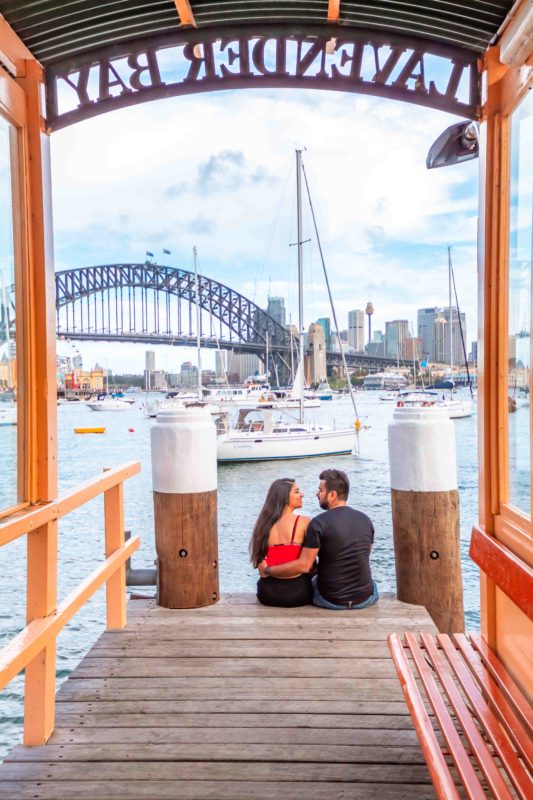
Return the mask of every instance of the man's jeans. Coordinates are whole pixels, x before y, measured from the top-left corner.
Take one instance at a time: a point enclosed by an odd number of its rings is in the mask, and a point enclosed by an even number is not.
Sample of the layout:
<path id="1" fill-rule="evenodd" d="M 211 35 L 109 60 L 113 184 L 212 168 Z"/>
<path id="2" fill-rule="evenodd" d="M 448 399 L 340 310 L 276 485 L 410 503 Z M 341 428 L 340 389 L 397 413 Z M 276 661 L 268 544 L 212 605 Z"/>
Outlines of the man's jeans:
<path id="1" fill-rule="evenodd" d="M 312 577 L 313 600 L 313 604 L 320 607 L 332 610 L 355 610 L 367 608 L 375 603 L 379 598 L 378 588 L 376 582 L 373 580 L 373 594 L 366 600 L 359 604 L 350 606 L 333 604 L 320 595 L 317 586 L 318 576 L 316 575 Z"/>

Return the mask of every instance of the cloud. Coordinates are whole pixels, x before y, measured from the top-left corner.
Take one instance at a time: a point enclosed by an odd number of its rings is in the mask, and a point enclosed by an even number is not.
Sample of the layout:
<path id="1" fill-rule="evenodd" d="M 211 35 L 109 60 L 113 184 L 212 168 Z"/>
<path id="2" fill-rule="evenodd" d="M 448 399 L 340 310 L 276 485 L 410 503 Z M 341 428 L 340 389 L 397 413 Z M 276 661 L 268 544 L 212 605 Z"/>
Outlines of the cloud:
<path id="1" fill-rule="evenodd" d="M 192 246 L 198 245 L 202 272 L 265 304 L 269 290 L 286 297 L 288 313 L 297 316 L 296 265 L 296 236 L 294 148 L 305 144 L 304 158 L 322 245 L 340 317 L 372 300 L 376 308 L 373 327 L 384 328 L 385 319 L 409 317 L 414 322 L 416 307 L 447 304 L 446 247 L 452 243 L 460 299 L 473 334 L 476 309 L 477 161 L 429 172 L 424 161 L 432 141 L 456 119 L 445 113 L 373 97 L 330 92 L 283 90 L 249 90 L 173 98 L 117 111 L 60 131 L 52 135 L 55 243 L 57 267 L 142 260 L 147 249 L 160 256 L 163 247 L 172 251 L 171 264 L 188 268 L 192 262 Z M 330 312 L 309 210 L 304 208 L 304 238 L 314 240 L 304 247 L 306 286 L 306 324 Z"/>

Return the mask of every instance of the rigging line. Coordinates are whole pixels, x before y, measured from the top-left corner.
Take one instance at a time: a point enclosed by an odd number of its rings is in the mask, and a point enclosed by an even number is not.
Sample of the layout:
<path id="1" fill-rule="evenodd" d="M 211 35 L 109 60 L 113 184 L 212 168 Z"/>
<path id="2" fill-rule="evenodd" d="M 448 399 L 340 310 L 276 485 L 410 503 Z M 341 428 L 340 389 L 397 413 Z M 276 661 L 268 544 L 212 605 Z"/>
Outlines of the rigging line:
<path id="1" fill-rule="evenodd" d="M 305 167 L 302 162 L 302 167 L 313 223 L 324 274 L 334 322 L 342 360 L 351 399 L 357 421 L 359 417 L 352 385 L 350 381 L 345 358 L 344 349 L 341 340 L 339 327 L 335 308 L 332 296 L 320 238 L 318 231 L 314 209 L 312 201 Z"/>
<path id="2" fill-rule="evenodd" d="M 458 319 L 464 358 L 465 360 L 465 365 L 471 398 L 473 399 L 473 392 L 472 383 L 469 370 L 464 335 L 461 322 L 459 305 L 454 272 L 453 265 L 450 264 L 451 270 L 452 281 L 456 304 Z M 450 323 L 451 321 L 451 309 L 450 311 Z M 452 377 L 452 383 L 453 381 L 453 375 Z"/>

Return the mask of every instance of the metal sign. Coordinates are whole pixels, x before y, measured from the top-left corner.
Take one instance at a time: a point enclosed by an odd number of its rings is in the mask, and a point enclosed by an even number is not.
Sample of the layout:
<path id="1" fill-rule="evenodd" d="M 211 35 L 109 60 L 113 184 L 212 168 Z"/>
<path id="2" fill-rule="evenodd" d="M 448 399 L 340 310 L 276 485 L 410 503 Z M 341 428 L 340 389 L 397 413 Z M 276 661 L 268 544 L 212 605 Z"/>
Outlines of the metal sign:
<path id="1" fill-rule="evenodd" d="M 397 36 L 384 39 L 380 34 L 329 27 L 298 33 L 276 30 L 262 31 L 241 29 L 221 38 L 196 30 L 134 43 L 119 49 L 115 46 L 98 51 L 82 54 L 71 60 L 47 65 L 47 127 L 52 131 L 110 110 L 165 97 L 227 89 L 269 87 L 291 87 L 325 89 L 375 95 L 423 105 L 473 119 L 479 116 L 479 77 L 475 56 L 470 52 Z"/>

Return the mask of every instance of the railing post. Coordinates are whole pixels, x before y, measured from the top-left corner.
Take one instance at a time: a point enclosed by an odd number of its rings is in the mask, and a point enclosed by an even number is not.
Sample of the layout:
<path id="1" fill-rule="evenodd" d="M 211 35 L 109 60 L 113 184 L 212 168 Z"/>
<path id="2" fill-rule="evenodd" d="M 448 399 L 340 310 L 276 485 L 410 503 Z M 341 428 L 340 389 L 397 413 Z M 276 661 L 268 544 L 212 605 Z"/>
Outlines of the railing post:
<path id="1" fill-rule="evenodd" d="M 24 716 L 24 744 L 28 746 L 43 745 L 54 730 L 56 659 L 56 641 L 55 636 L 27 666 L 25 672 Z M 57 600 L 57 521 L 55 520 L 28 534 L 27 539 L 27 606 L 26 619 L 28 624 L 36 618 L 48 616 L 56 610 Z"/>
<path id="2" fill-rule="evenodd" d="M 121 483 L 104 492 L 105 534 L 105 554 L 106 558 L 125 544 L 124 520 L 123 484 Z M 126 568 L 124 563 L 106 583 L 107 619 L 107 629 L 123 629 L 126 625 Z"/>

